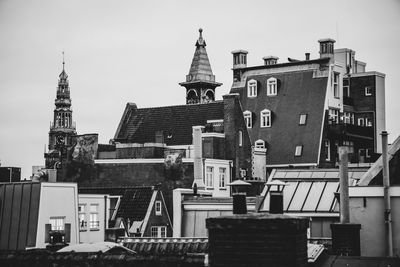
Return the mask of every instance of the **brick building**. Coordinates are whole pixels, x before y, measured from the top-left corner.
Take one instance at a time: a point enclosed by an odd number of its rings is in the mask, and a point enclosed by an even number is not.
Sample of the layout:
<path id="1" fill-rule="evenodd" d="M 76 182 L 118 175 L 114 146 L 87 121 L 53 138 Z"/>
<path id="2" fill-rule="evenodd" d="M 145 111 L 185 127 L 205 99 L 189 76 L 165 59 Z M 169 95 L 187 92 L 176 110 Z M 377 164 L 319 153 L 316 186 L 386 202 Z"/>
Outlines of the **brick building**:
<path id="1" fill-rule="evenodd" d="M 264 65 L 247 67 L 247 51 L 241 50 L 233 51 L 233 81 L 231 93 L 239 93 L 245 120 L 252 144 L 256 150 L 261 148 L 266 150 L 266 162 L 267 168 L 294 166 L 297 167 L 334 167 L 337 163 L 337 149 L 339 145 L 348 146 L 351 154 L 350 161 L 354 163 L 373 162 L 381 151 L 380 148 L 379 133 L 385 129 L 384 74 L 376 72 L 365 72 L 365 63 L 354 60 L 355 52 L 349 49 L 340 49 L 334 50 L 334 40 L 330 39 L 319 40 L 320 48 L 320 58 L 310 60 L 308 52 L 304 61 L 289 58 L 289 62 L 283 63 L 278 63 L 278 58 L 273 56 L 263 57 Z"/>

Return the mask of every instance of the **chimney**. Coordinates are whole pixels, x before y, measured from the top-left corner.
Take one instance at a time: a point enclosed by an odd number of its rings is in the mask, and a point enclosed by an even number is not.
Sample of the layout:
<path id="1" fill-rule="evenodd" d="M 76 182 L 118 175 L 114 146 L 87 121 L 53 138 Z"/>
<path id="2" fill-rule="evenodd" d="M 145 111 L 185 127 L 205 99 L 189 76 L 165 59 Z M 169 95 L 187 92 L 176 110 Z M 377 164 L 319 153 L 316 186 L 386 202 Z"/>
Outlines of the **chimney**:
<path id="1" fill-rule="evenodd" d="M 306 61 L 310 60 L 310 53 L 305 53 L 305 59 Z"/>
<path id="2" fill-rule="evenodd" d="M 318 41 L 320 45 L 320 49 L 319 54 L 320 52 L 320 58 L 327 58 L 325 57 L 333 58 L 334 54 L 334 46 L 335 40 L 328 38 L 324 38 L 326 39 L 322 39 L 318 40 Z"/>
<path id="3" fill-rule="evenodd" d="M 275 56 L 265 56 L 267 57 L 263 57 L 265 67 L 266 66 L 273 65 L 277 64 L 277 62 L 279 58 Z"/>
<path id="4" fill-rule="evenodd" d="M 209 266 L 276 266 L 287 267 L 297 266 L 303 267 L 307 266 L 307 230 L 309 222 L 307 218 L 303 218 L 279 214 L 269 214 L 252 213 L 245 214 L 215 217 L 206 219 L 206 226 L 208 230 L 209 239 Z"/>
<path id="5" fill-rule="evenodd" d="M 247 57 L 248 51 L 244 50 L 236 50 L 231 52 L 233 55 L 233 69 L 242 68 L 246 68 L 247 66 Z"/>
<path id="6" fill-rule="evenodd" d="M 202 135 L 203 129 L 206 127 L 202 126 L 193 126 L 192 129 L 193 140 L 194 152 L 194 179 L 192 188 L 196 183 L 198 189 L 200 190 L 205 189 L 205 186 L 203 180 L 203 173 L 202 152 Z"/>

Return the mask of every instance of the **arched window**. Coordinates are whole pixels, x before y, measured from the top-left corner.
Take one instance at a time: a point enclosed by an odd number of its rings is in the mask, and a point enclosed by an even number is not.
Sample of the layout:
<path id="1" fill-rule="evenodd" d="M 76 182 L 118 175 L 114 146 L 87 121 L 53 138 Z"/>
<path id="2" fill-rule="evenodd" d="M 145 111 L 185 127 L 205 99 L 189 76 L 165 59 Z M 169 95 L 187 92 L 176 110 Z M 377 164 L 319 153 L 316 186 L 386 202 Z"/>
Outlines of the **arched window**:
<path id="1" fill-rule="evenodd" d="M 246 111 L 244 112 L 243 112 L 245 123 L 247 128 L 252 128 L 252 115 L 251 111 Z"/>
<path id="2" fill-rule="evenodd" d="M 251 80 L 249 80 L 247 85 L 248 97 L 257 97 L 257 81 L 253 79 Z"/>
<path id="3" fill-rule="evenodd" d="M 265 141 L 264 141 L 260 139 L 256 141 L 255 142 L 255 148 L 265 148 Z"/>
<path id="4" fill-rule="evenodd" d="M 197 93 L 194 89 L 190 89 L 189 91 L 188 89 L 187 96 L 187 104 L 193 104 L 198 102 L 198 97 Z"/>
<path id="5" fill-rule="evenodd" d="M 205 96 L 204 102 L 207 103 L 214 101 L 214 93 L 213 91 L 209 89 L 209 90 L 206 91 Z"/>
<path id="6" fill-rule="evenodd" d="M 260 112 L 260 119 L 261 117 L 260 123 L 260 127 L 271 127 L 271 111 L 267 109 L 265 109 Z"/>
<path id="7" fill-rule="evenodd" d="M 273 77 L 272 77 L 267 80 L 267 95 L 269 96 L 273 96 L 277 95 L 277 79 Z"/>

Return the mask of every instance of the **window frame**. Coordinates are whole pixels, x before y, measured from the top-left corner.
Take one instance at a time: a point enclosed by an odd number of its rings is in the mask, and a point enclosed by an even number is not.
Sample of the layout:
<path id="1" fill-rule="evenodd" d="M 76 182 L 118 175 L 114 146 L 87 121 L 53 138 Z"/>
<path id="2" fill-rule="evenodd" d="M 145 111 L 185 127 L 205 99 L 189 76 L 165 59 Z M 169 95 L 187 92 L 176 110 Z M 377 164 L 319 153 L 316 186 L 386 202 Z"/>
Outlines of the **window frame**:
<path id="1" fill-rule="evenodd" d="M 372 87 L 370 86 L 365 86 L 365 96 L 372 96 Z"/>
<path id="2" fill-rule="evenodd" d="M 365 119 L 363 118 L 358 118 L 357 121 L 357 125 L 363 127 L 365 127 Z M 361 122 L 363 123 L 360 123 Z"/>
<path id="3" fill-rule="evenodd" d="M 78 203 L 78 217 L 79 227 L 80 231 L 86 231 L 87 229 L 87 223 L 86 212 L 86 208 L 87 204 L 80 203 L 79 205 Z M 79 209 L 81 208 L 79 207 L 83 207 L 83 211 Z"/>
<path id="4" fill-rule="evenodd" d="M 94 231 L 99 230 L 100 226 L 99 211 L 99 204 L 95 203 L 96 204 L 90 204 L 89 209 L 89 229 L 90 231 Z M 96 207 L 96 210 L 92 210 L 92 207 Z"/>
<path id="5" fill-rule="evenodd" d="M 331 161 L 331 151 L 330 144 L 330 140 L 325 140 L 324 144 L 325 143 L 326 152 L 326 156 L 325 160 L 327 161 Z"/>
<path id="6" fill-rule="evenodd" d="M 257 84 L 257 80 L 253 79 L 252 79 L 247 82 L 247 95 L 249 98 L 253 98 L 257 97 L 257 92 L 258 88 Z"/>
<path id="7" fill-rule="evenodd" d="M 238 143 L 239 147 L 242 147 L 243 145 L 243 131 L 241 130 L 239 130 L 238 135 Z"/>
<path id="8" fill-rule="evenodd" d="M 364 122 L 365 122 L 365 126 L 368 127 L 372 127 L 373 126 L 372 119 L 368 117 L 365 117 Z"/>
<path id="9" fill-rule="evenodd" d="M 52 216 L 49 218 L 49 222 L 51 225 L 51 230 L 56 231 L 64 231 L 65 229 L 65 221 L 66 217 L 64 216 Z M 61 225 L 60 223 L 61 221 Z"/>
<path id="10" fill-rule="evenodd" d="M 277 94 L 277 88 L 278 80 L 275 78 L 274 77 L 270 77 L 267 81 L 267 96 L 276 96 Z"/>
<path id="11" fill-rule="evenodd" d="M 215 188 L 214 187 L 214 182 L 213 184 L 214 176 L 214 167 L 212 166 L 206 166 L 206 170 L 205 181 L 204 181 L 206 188 L 211 189 Z"/>
<path id="12" fill-rule="evenodd" d="M 247 128 L 250 129 L 252 128 L 252 112 L 247 110 L 243 112 L 244 120 Z"/>
<path id="13" fill-rule="evenodd" d="M 162 216 L 162 202 L 160 200 L 156 200 L 158 201 L 155 201 L 155 215 L 158 216 Z"/>
<path id="14" fill-rule="evenodd" d="M 227 168 L 223 167 L 219 167 L 219 189 L 226 190 L 226 182 L 227 172 Z M 223 172 L 220 171 L 223 170 Z"/>
<path id="15" fill-rule="evenodd" d="M 254 144 L 254 148 L 260 148 L 264 149 L 265 147 L 265 141 L 260 139 L 259 139 L 257 140 L 256 140 Z"/>
<path id="16" fill-rule="evenodd" d="M 272 126 L 271 116 L 272 112 L 268 109 L 263 109 L 265 110 L 260 111 L 260 127 L 263 128 L 268 128 Z"/>
<path id="17" fill-rule="evenodd" d="M 295 148 L 295 157 L 301 157 L 302 155 L 303 149 L 303 145 L 297 145 Z"/>
<path id="18" fill-rule="evenodd" d="M 153 238 L 166 238 L 167 236 L 167 227 L 165 226 L 151 226 L 150 231 L 150 237 Z"/>
<path id="19" fill-rule="evenodd" d="M 340 89 L 339 91 L 340 83 L 340 73 L 336 72 L 333 72 L 333 94 L 334 98 L 340 98 Z"/>

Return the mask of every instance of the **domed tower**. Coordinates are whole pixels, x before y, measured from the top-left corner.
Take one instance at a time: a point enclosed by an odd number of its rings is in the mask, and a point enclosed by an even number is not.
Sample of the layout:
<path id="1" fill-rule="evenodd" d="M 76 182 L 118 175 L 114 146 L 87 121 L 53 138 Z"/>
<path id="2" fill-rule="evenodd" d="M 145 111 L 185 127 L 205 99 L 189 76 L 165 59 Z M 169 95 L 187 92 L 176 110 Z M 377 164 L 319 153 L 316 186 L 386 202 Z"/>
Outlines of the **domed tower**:
<path id="1" fill-rule="evenodd" d="M 49 152 L 45 154 L 46 162 L 46 168 L 54 168 L 57 162 L 62 163 L 62 159 L 66 159 L 67 149 L 72 146 L 72 136 L 76 135 L 76 129 L 75 124 L 72 119 L 72 114 L 70 92 L 68 77 L 65 71 L 65 63 L 63 59 L 63 69 L 59 76 L 57 91 L 56 95 L 53 121 L 50 126 L 49 137 L 49 144 L 48 146 Z"/>
<path id="2" fill-rule="evenodd" d="M 186 77 L 186 81 L 178 84 L 186 88 L 186 104 L 190 104 L 207 103 L 215 101 L 215 88 L 222 85 L 222 83 L 215 82 L 215 77 L 213 74 L 205 47 L 206 43 L 202 36 L 202 29 L 199 29 L 199 37 L 195 45 L 196 47 L 189 73 Z"/>

